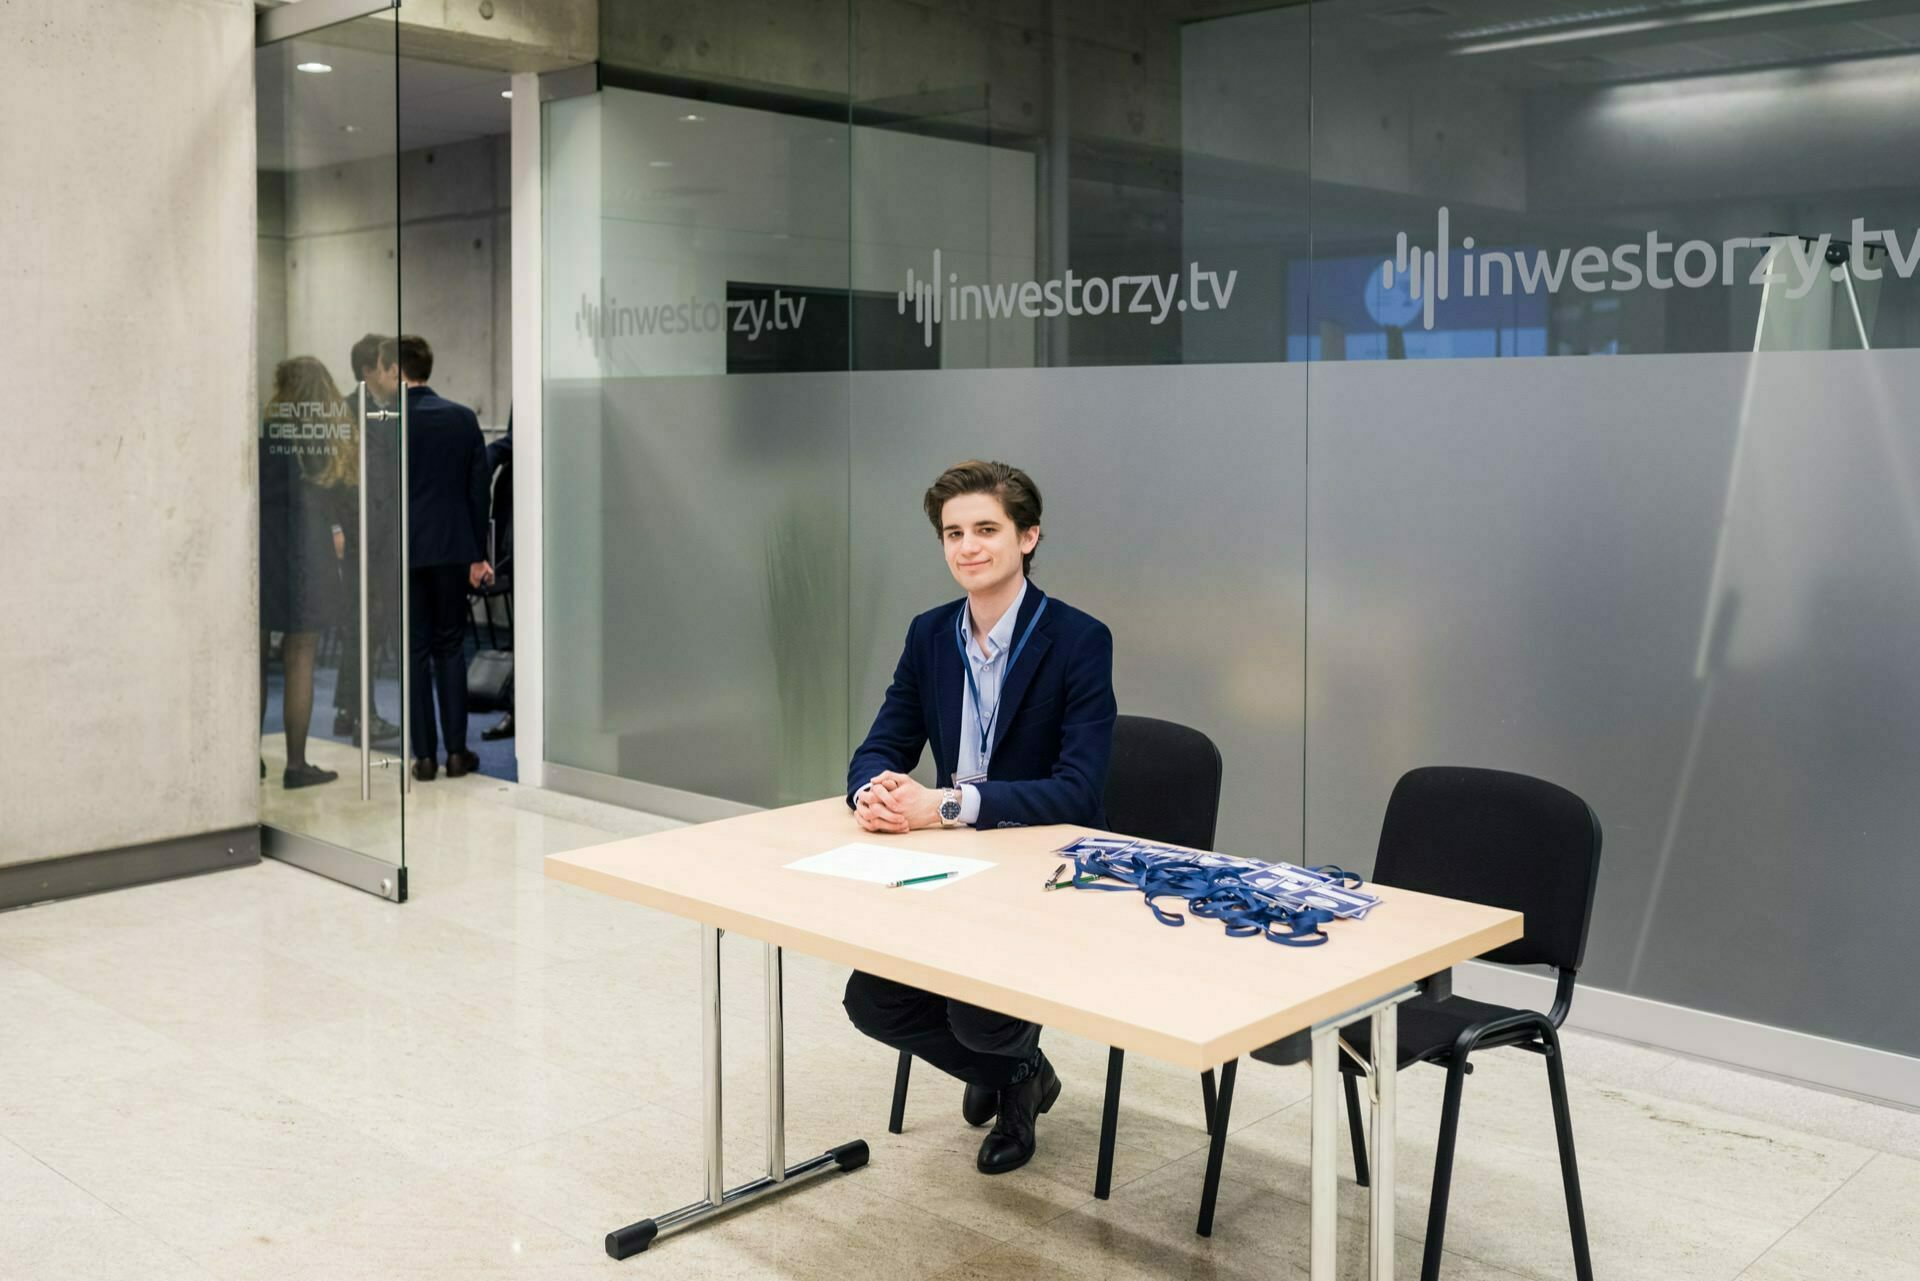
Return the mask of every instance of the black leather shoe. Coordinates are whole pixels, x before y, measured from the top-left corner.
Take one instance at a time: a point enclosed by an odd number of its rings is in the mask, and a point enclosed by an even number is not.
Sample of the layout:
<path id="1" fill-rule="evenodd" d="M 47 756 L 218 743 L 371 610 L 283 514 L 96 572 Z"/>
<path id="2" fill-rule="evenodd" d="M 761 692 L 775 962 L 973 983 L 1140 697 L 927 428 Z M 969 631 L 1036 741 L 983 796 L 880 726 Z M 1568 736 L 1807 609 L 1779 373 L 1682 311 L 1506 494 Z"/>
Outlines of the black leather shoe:
<path id="1" fill-rule="evenodd" d="M 977 1168 L 984 1174 L 1001 1174 L 1020 1168 L 1032 1158 L 1036 1149 L 1036 1117 L 1051 1108 L 1059 1096 L 1061 1084 L 1049 1061 L 1042 1055 L 1038 1072 L 1016 1085 L 999 1092 L 997 1121 L 994 1128 L 983 1142 L 977 1158 Z"/>
<path id="2" fill-rule="evenodd" d="M 438 771 L 437 761 L 431 757 L 415 759 L 412 766 L 413 777 L 419 781 L 432 781 L 436 778 Z"/>
<path id="3" fill-rule="evenodd" d="M 962 1113 L 964 1120 L 971 1126 L 977 1127 L 985 1125 L 993 1119 L 998 1110 L 999 1092 L 987 1087 L 968 1084 L 965 1088 L 963 1096 Z"/>
<path id="4" fill-rule="evenodd" d="M 283 774 L 283 785 L 286 790 L 291 790 L 329 783 L 338 779 L 338 773 L 307 764 L 287 768 Z"/>
<path id="5" fill-rule="evenodd" d="M 477 754 L 469 751 L 448 753 L 446 772 L 449 778 L 458 778 L 477 771 L 480 763 Z"/>
<path id="6" fill-rule="evenodd" d="M 496 741 L 515 736 L 513 713 L 509 712 L 496 725 L 483 731 L 482 738 L 486 741 Z"/>
<path id="7" fill-rule="evenodd" d="M 398 746 L 401 730 L 399 726 L 382 718 L 376 712 L 374 719 L 373 744 L 378 747 L 391 747 Z M 336 736 L 347 735 L 354 747 L 362 746 L 360 728 L 357 722 L 350 722 L 346 731 L 339 730 L 339 722 L 336 720 Z"/>

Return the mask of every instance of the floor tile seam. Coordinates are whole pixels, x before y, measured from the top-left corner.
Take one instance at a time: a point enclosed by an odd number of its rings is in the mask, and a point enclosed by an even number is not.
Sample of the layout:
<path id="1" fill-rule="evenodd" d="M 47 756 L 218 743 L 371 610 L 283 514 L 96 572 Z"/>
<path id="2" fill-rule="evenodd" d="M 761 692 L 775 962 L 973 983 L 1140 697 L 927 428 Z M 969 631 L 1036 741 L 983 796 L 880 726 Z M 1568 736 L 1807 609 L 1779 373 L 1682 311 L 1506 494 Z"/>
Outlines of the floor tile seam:
<path id="1" fill-rule="evenodd" d="M 1823 1199 L 1783 1231 L 1736 1273 L 1733 1281 L 1741 1281 L 1799 1228 L 1805 1225 L 1825 1206 L 1862 1176 L 1869 1167 L 1886 1154 L 1876 1151 Z"/>
<path id="2" fill-rule="evenodd" d="M 25 961 L 16 962 L 40 979 L 54 986 L 66 998 L 84 1002 L 98 1010 L 126 1019 L 175 1044 L 191 1051 L 194 1047 L 173 1034 L 142 1019 L 138 1015 L 120 1009 L 96 996 L 74 987 L 57 976 L 40 969 Z M 118 1079 L 118 1074 L 91 1079 L 107 1080 Z"/>
<path id="3" fill-rule="evenodd" d="M 1733 1276 L 1731 1281 L 1742 1281 L 1750 1276 L 1753 1270 L 1778 1248 L 1805 1220 L 1803 1219 L 1781 1233 L 1750 1258 Z"/>
<path id="4" fill-rule="evenodd" d="M 90 1188 L 16 1137 L 0 1132 L 0 1140 L 16 1148 L 31 1160 L 89 1199 L 136 1228 L 147 1229 L 145 1224 L 98 1192 Z"/>
<path id="5" fill-rule="evenodd" d="M 69 995 L 88 1002 L 102 1010 L 135 1024 L 145 1031 L 194 1056 L 200 1055 L 199 1044 L 174 1030 L 173 1024 L 151 1020 L 144 1012 L 148 1007 L 122 1008 L 67 984 L 57 977 L 36 969 L 34 972 Z M 234 1062 L 234 1052 L 247 1049 L 265 1042 L 300 1033 L 273 1032 L 225 1045 L 222 1060 L 244 1071 L 244 1066 Z M 319 968 L 299 959 L 276 953 L 278 960 L 301 965 L 317 974 L 346 983 L 368 998 L 378 998 L 381 993 L 355 981 Z M 149 1070 L 151 1065 L 139 1063 L 130 1070 L 81 1078 L 93 1082 L 118 1082 L 136 1077 Z M 299 1032 L 307 1031 L 312 1025 L 306 1025 Z"/>
<path id="6" fill-rule="evenodd" d="M 0 1135 L 65 1182 L 121 1220 L 148 1241 L 155 1242 L 209 1275 L 217 1275 L 216 1270 L 202 1258 L 195 1248 L 170 1236 L 167 1231 L 167 1220 L 151 1223 L 86 1185 L 15 1137 Z"/>

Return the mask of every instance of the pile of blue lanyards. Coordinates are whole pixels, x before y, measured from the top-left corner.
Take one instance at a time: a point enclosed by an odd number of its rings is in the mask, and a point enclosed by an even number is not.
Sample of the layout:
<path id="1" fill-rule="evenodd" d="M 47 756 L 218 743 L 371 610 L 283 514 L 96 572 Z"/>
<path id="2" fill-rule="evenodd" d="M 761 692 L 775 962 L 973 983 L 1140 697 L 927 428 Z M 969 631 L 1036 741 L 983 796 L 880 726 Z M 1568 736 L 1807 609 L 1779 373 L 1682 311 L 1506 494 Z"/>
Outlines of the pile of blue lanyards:
<path id="1" fill-rule="evenodd" d="M 1192 916 L 1221 921 L 1228 936 L 1263 935 L 1274 943 L 1293 947 L 1316 946 L 1329 941 L 1321 927 L 1336 917 L 1324 908 L 1292 908 L 1244 883 L 1241 868 L 1141 855 L 1137 850 L 1075 852 L 1073 888 L 1112 891 L 1139 890 L 1156 918 L 1168 926 L 1185 926 L 1185 915 L 1162 908 L 1156 899 L 1182 898 Z M 1307 869 L 1347 888 L 1359 888 L 1361 877 L 1332 865 Z"/>

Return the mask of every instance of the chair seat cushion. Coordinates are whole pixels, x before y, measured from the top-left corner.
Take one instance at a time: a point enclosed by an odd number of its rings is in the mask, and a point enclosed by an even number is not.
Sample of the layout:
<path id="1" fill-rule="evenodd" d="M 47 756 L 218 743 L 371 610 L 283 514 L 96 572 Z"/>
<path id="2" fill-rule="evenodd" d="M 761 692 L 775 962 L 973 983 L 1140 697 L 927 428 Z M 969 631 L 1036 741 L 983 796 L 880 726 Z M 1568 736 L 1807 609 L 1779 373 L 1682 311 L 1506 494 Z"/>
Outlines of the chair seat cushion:
<path id="1" fill-rule="evenodd" d="M 1416 996 L 1398 1006 L 1398 1066 L 1403 1067 L 1419 1062 L 1446 1059 L 1461 1032 L 1468 1027 L 1526 1011 L 1456 996 L 1439 1002 Z M 1343 1030 L 1342 1035 L 1361 1056 L 1371 1058 L 1371 1020 L 1364 1020 Z M 1519 1043 L 1534 1038 L 1531 1029 L 1521 1029 L 1480 1043 L 1482 1049 Z M 1253 1050 L 1250 1057 L 1270 1062 L 1293 1061 L 1266 1053 L 1277 1046 Z M 1342 1054 L 1340 1062 L 1343 1071 L 1357 1070 L 1351 1060 Z"/>

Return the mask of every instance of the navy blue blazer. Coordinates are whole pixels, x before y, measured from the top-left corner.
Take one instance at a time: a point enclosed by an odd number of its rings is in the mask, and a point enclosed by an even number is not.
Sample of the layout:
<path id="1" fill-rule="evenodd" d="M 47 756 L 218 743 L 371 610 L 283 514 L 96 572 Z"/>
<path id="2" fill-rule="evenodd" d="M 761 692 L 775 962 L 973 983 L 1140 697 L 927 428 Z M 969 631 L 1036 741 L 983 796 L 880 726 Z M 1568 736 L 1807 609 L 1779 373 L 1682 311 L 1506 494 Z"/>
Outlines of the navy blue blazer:
<path id="1" fill-rule="evenodd" d="M 490 471 L 485 443 L 474 412 L 466 406 L 441 398 L 426 386 L 407 388 L 407 429 L 409 508 L 409 563 L 412 568 L 471 564 L 486 559 Z"/>
<path id="2" fill-rule="evenodd" d="M 1044 598 L 1050 601 L 1018 661 L 1003 682 L 986 782 L 978 784 L 981 802 L 976 827 L 987 828 L 1071 823 L 1101 828 L 1117 707 L 1112 685 L 1112 634 L 1101 621 L 1041 592 L 1031 581 L 1013 630 L 1020 637 Z M 868 735 L 853 755 L 848 774 L 848 805 L 854 805 L 854 793 L 883 771 L 909 772 L 917 765 L 924 744 L 932 743 L 940 787 L 950 787 L 958 760 L 964 661 L 954 638 L 964 597 L 921 614 L 912 621 L 894 677 Z"/>

